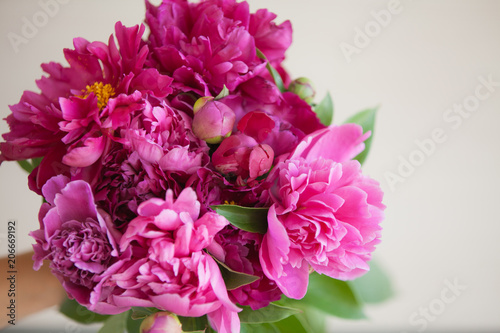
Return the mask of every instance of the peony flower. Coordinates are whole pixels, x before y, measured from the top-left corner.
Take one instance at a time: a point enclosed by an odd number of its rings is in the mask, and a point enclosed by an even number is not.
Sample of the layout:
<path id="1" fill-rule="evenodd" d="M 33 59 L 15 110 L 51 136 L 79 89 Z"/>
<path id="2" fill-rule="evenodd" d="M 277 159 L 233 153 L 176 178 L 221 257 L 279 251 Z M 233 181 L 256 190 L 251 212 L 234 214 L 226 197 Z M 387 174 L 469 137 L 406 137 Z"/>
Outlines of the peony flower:
<path id="1" fill-rule="evenodd" d="M 251 283 L 229 291 L 230 297 L 237 303 L 244 306 L 249 306 L 254 310 L 268 306 L 270 302 L 276 301 L 281 298 L 282 293 L 275 282 L 264 275 L 259 259 L 259 248 L 262 241 L 262 235 L 241 230 L 228 225 L 215 237 L 216 244 L 212 244 L 210 250 L 214 250 L 213 254 L 230 268 L 235 271 L 244 273 L 258 277 L 259 279 Z"/>
<path id="2" fill-rule="evenodd" d="M 275 184 L 271 190 L 272 204 L 268 213 L 268 231 L 265 235 L 259 253 L 264 273 L 276 282 L 286 296 L 300 300 L 307 292 L 308 276 L 311 268 L 321 274 L 325 274 L 333 278 L 344 280 L 354 279 L 369 270 L 368 261 L 380 237 L 380 223 L 383 218 L 382 192 L 378 183 L 361 173 L 360 164 L 352 159 L 364 148 L 363 142 L 370 133 L 363 135 L 361 126 L 353 124 L 348 124 L 341 126 L 328 128 L 313 133 L 303 139 L 289 157 L 278 164 L 269 178 L 275 179 Z"/>
<path id="3" fill-rule="evenodd" d="M 256 56 L 256 47 L 260 48 L 275 67 L 283 60 L 286 49 L 290 46 L 292 29 L 288 21 L 278 26 L 273 21 L 276 16 L 266 11 L 261 11 L 250 15 L 248 3 L 231 0 L 207 0 L 196 3 L 189 3 L 184 0 L 165 0 L 157 7 L 147 2 L 146 22 L 151 30 L 149 42 L 153 51 L 152 62 L 176 80 L 175 87 L 181 91 L 192 91 L 201 96 L 217 95 L 225 85 L 231 92 L 241 83 L 258 74 L 265 71 L 265 62 Z"/>
<path id="4" fill-rule="evenodd" d="M 181 324 L 179 320 L 175 314 L 166 312 L 157 312 L 145 318 L 141 324 L 140 329 L 140 333 L 183 333 Z"/>
<path id="5" fill-rule="evenodd" d="M 42 189 L 44 197 L 47 202 L 42 205 L 39 216 L 40 220 L 40 229 L 29 234 L 36 240 L 34 247 L 34 269 L 38 270 L 43 264 L 43 260 L 49 260 L 52 272 L 61 282 L 68 295 L 93 311 L 101 313 L 114 314 L 126 311 L 128 307 L 115 306 L 110 299 L 112 294 L 119 290 L 114 283 L 109 282 L 109 277 L 120 264 L 119 260 L 123 257 L 119 253 L 117 245 L 121 235 L 114 227 L 108 214 L 95 206 L 93 195 L 89 184 L 83 181 L 72 181 L 62 175 L 51 178 Z"/>
<path id="6" fill-rule="evenodd" d="M 221 273 L 214 259 L 202 250 L 211 244 L 216 233 L 229 223 L 225 218 L 215 213 L 207 213 L 199 218 L 200 204 L 193 189 L 185 188 L 174 202 L 172 190 L 167 190 L 166 199 L 151 198 L 138 206 L 138 216 L 129 223 L 120 243 L 120 249 L 125 252 L 130 250 L 134 255 L 113 278 L 119 286 L 125 290 L 122 294 L 113 296 L 116 304 L 123 306 L 155 307 L 162 310 L 173 312 L 179 315 L 197 317 L 207 314 L 209 319 L 220 332 L 233 332 L 232 328 L 239 327 L 238 309 L 229 299 Z"/>
<path id="7" fill-rule="evenodd" d="M 208 146 L 201 140 L 194 135 L 192 131 L 191 119 L 184 113 L 173 109 L 164 102 L 158 106 L 154 106 L 147 102 L 141 114 L 134 118 L 131 122 L 130 126 L 122 131 L 122 135 L 126 140 L 125 145 L 129 145 L 131 150 L 137 152 L 141 160 L 154 164 L 157 163 L 162 170 L 169 172 L 182 172 L 188 174 L 192 174 L 200 167 L 208 162 Z"/>
<path id="8" fill-rule="evenodd" d="M 115 33 L 119 49 L 112 35 L 107 45 L 100 42 L 89 42 L 81 38 L 74 38 L 74 50 L 64 49 L 64 55 L 70 66 L 66 67 L 53 62 L 42 65 L 42 69 L 49 75 L 37 81 L 41 94 L 25 91 L 19 103 L 10 107 L 12 112 L 6 119 L 11 130 L 2 137 L 7 141 L 0 144 L 1 160 L 19 160 L 37 157 L 45 157 L 40 166 L 33 173 L 31 188 L 38 192 L 43 185 L 49 178 L 62 172 L 68 175 L 72 172 L 82 172 L 78 168 L 89 167 L 105 154 L 114 140 L 114 135 L 118 128 L 127 126 L 132 114 L 143 107 L 142 97 L 147 94 L 150 98 L 159 99 L 168 95 L 173 90 L 170 86 L 172 79 L 152 68 L 143 68 L 149 48 L 144 45 L 141 39 L 145 26 L 126 28 L 119 21 L 115 26 Z"/>

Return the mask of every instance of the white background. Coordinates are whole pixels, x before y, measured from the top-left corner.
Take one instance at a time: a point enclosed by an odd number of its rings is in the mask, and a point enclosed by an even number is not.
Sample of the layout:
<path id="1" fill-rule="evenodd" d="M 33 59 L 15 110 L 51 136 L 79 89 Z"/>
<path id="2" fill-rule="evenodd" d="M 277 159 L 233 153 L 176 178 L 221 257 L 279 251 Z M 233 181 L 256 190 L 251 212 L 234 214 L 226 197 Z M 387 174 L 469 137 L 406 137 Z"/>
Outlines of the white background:
<path id="1" fill-rule="evenodd" d="M 420 319 L 419 310 L 431 307 L 436 315 L 427 321 L 426 332 L 500 330 L 500 212 L 500 159 L 499 155 L 500 131 L 500 85 L 457 126 L 443 119 L 453 105 L 472 101 L 481 76 L 500 83 L 500 1 L 419 1 L 401 0 L 398 14 L 392 14 L 386 27 L 380 27 L 372 13 L 387 9 L 390 1 L 250 0 L 251 11 L 266 7 L 278 14 L 278 22 L 291 19 L 294 29 L 294 42 L 288 53 L 286 65 L 293 76 L 307 76 L 314 81 L 321 98 L 328 89 L 332 94 L 336 109 L 335 122 L 340 123 L 355 112 L 365 108 L 380 105 L 372 150 L 365 167 L 365 172 L 380 181 L 385 193 L 386 217 L 382 242 L 375 255 L 391 275 L 396 294 L 389 302 L 366 309 L 371 319 L 360 322 L 331 319 L 330 332 L 415 332 L 424 326 L 410 324 L 410 318 Z M 118 19 L 128 26 L 141 22 L 144 12 L 143 1 L 87 1 L 73 0 L 59 6 L 58 11 L 15 51 L 8 38 L 9 33 L 22 35 L 23 17 L 30 21 L 43 10 L 38 1 L 1 0 L 0 5 L 0 72 L 2 76 L 0 94 L 0 114 L 2 118 L 9 114 L 8 104 L 17 103 L 24 89 L 36 89 L 34 80 L 41 76 L 40 62 L 63 61 L 62 48 L 72 47 L 72 38 L 80 36 L 90 40 L 106 41 Z M 26 174 L 14 163 L 4 163 L 0 168 L 0 224 L 14 217 L 18 222 L 19 250 L 30 250 L 29 231 L 37 228 L 37 210 L 41 200 L 27 189 Z M 11 331 L 47 329 L 51 332 L 73 331 L 53 309 L 26 320 Z M 416 141 L 426 141 L 438 127 L 447 139 L 422 159 Z M 402 160 L 410 158 L 419 165 L 392 188 L 386 178 L 389 172 L 397 174 Z M 349 60 L 341 50 L 341 45 L 355 45 L 356 31 L 371 28 L 369 41 L 359 47 Z M 445 280 L 467 287 L 447 305 L 440 300 L 443 295 L 450 297 Z M 1 122 L 0 133 L 8 130 L 6 123 Z"/>

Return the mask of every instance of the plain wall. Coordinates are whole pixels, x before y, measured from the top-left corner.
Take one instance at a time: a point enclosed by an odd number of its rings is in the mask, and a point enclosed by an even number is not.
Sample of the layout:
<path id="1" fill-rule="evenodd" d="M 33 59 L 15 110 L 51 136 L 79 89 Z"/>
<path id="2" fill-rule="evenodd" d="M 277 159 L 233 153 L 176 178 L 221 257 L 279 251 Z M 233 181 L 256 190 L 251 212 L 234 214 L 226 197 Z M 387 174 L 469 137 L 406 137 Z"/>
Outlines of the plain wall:
<path id="1" fill-rule="evenodd" d="M 380 104 L 372 149 L 364 168 L 366 174 L 379 180 L 385 192 L 386 216 L 382 241 L 375 255 L 392 277 L 396 295 L 387 303 L 367 308 L 370 320 L 358 322 L 335 319 L 330 320 L 331 332 L 416 332 L 421 329 L 426 332 L 500 330 L 500 269 L 498 256 L 500 252 L 500 158 L 499 154 L 500 130 L 500 1 L 463 1 L 307 0 L 250 0 L 251 11 L 266 7 L 278 14 L 278 22 L 291 19 L 294 29 L 294 41 L 285 64 L 292 75 L 308 77 L 315 82 L 320 99 L 328 90 L 332 94 L 335 106 L 335 122 L 340 123 L 359 110 Z M 8 105 L 17 103 L 24 89 L 36 89 L 34 81 L 41 76 L 41 62 L 63 61 L 62 49 L 72 47 L 72 38 L 80 36 L 90 40 L 106 41 L 118 19 L 128 26 L 140 23 L 144 14 L 143 1 L 105 0 L 67 0 L 23 43 L 14 48 L 8 38 L 9 33 L 22 34 L 23 20 L 31 21 L 44 10 L 39 1 L 1 0 L 0 5 L 0 27 L 1 119 L 9 114 Z M 0 166 L 0 254 L 6 253 L 6 221 L 14 218 L 18 224 L 18 250 L 27 251 L 32 246 L 27 232 L 38 228 L 37 214 L 41 199 L 27 189 L 26 175 L 13 161 Z M 34 331 L 44 329 L 51 332 L 72 332 L 82 330 L 67 322 L 53 309 L 27 319 L 9 331 Z M 366 28 L 371 36 L 363 40 L 359 33 Z M 490 92 L 484 85 L 481 80 L 493 81 Z M 5 122 L 0 122 L 0 133 L 8 130 Z M 466 289 L 451 289 L 448 284 L 458 284 Z M 394 14 L 383 15 L 391 7 Z M 462 106 L 462 114 L 455 112 Z"/>

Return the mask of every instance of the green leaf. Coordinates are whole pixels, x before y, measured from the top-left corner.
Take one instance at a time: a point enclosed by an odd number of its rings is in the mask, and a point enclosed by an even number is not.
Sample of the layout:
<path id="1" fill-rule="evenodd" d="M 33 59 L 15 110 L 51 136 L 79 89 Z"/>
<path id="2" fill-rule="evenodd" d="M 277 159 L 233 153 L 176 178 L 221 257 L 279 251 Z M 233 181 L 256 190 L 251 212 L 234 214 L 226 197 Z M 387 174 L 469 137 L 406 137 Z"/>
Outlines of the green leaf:
<path id="1" fill-rule="evenodd" d="M 231 290 L 236 289 L 240 287 L 254 282 L 260 278 L 257 276 L 235 271 L 230 268 L 224 263 L 220 261 L 216 258 L 212 256 L 212 257 L 218 264 L 227 290 Z"/>
<path id="2" fill-rule="evenodd" d="M 279 321 L 286 318 L 290 316 L 301 312 L 301 310 L 289 307 L 282 306 L 271 303 L 267 306 L 257 310 L 253 310 L 249 307 L 245 306 L 242 307 L 243 309 L 239 314 L 240 321 L 244 323 L 267 323 Z"/>
<path id="3" fill-rule="evenodd" d="M 198 317 L 184 317 L 178 316 L 179 320 L 181 323 L 183 332 L 205 332 L 205 330 L 209 327 L 208 320 L 206 316 Z"/>
<path id="4" fill-rule="evenodd" d="M 126 329 L 127 325 L 127 322 L 130 315 L 130 311 L 127 311 L 120 314 L 114 315 L 109 317 L 101 328 L 98 332 L 99 333 L 124 333 Z"/>
<path id="5" fill-rule="evenodd" d="M 322 333 L 319 331 L 315 331 L 309 330 L 305 327 L 304 326 L 301 320 L 299 320 L 299 315 L 295 316 L 291 316 L 281 321 L 272 324 L 282 333 L 286 333 L 290 332 L 297 333 Z"/>
<path id="6" fill-rule="evenodd" d="M 41 161 L 42 161 L 43 157 L 38 157 L 40 158 L 35 158 L 31 159 L 31 163 L 33 167 L 34 168 L 40 165 Z"/>
<path id="7" fill-rule="evenodd" d="M 360 112 L 354 115 L 345 121 L 345 123 L 355 123 L 362 126 L 364 133 L 371 130 L 371 135 L 365 142 L 365 149 L 358 155 L 354 159 L 358 160 L 362 165 L 365 160 L 370 150 L 373 136 L 374 134 L 374 129 L 376 113 L 379 107 L 374 107 L 376 108 L 367 109 Z"/>
<path id="8" fill-rule="evenodd" d="M 38 158 L 36 158 L 29 160 L 20 160 L 16 162 L 21 166 L 22 170 L 23 169 L 29 173 L 31 173 L 33 169 L 37 167 L 40 163 L 42 159 L 42 157 Z"/>
<path id="9" fill-rule="evenodd" d="M 366 318 L 363 312 L 363 305 L 351 288 L 347 282 L 334 279 L 322 274 L 312 273 L 309 278 L 309 285 L 307 293 L 301 302 L 312 307 L 314 307 L 326 313 L 339 317 L 349 319 L 357 319 Z"/>
<path id="10" fill-rule="evenodd" d="M 229 95 L 230 92 L 229 91 L 226 86 L 227 85 L 224 85 L 222 90 L 221 91 L 215 98 L 215 100 L 218 100 L 223 98 Z"/>
<path id="11" fill-rule="evenodd" d="M 384 301 L 391 297 L 394 293 L 389 278 L 377 262 L 372 260 L 370 263 L 370 271 L 363 276 L 350 282 L 357 295 L 366 303 L 379 303 Z"/>
<path id="12" fill-rule="evenodd" d="M 266 56 L 258 49 L 256 49 L 258 58 L 263 59 L 267 62 L 266 67 L 274 80 L 276 85 L 281 92 L 285 92 L 286 90 L 284 86 L 284 84 L 280 74 L 277 71 L 270 63 Z"/>
<path id="13" fill-rule="evenodd" d="M 267 216 L 268 208 L 245 207 L 236 205 L 216 205 L 210 207 L 218 213 L 218 214 L 223 216 L 234 226 L 240 229 L 251 232 L 265 234 L 267 231 Z"/>
<path id="14" fill-rule="evenodd" d="M 103 315 L 92 312 L 82 305 L 81 305 L 75 300 L 71 300 L 67 298 L 61 305 L 59 310 L 63 314 L 71 319 L 75 321 L 83 324 L 87 324 L 106 321 L 110 316 L 108 315 Z"/>
<path id="15" fill-rule="evenodd" d="M 241 323 L 241 333 L 304 333 L 322 333 L 317 331 L 308 330 L 303 326 L 301 321 L 295 316 L 290 316 L 280 321 L 272 323 L 251 324 L 245 323 Z"/>
<path id="16" fill-rule="evenodd" d="M 328 126 L 332 123 L 334 110 L 333 106 L 333 102 L 330 93 L 328 92 L 321 102 L 317 105 L 315 106 L 314 111 L 317 115 L 323 125 Z"/>
<path id="17" fill-rule="evenodd" d="M 23 169 L 30 174 L 33 169 L 32 165 L 31 164 L 28 160 L 18 160 L 17 162 L 21 167 Z"/>
<path id="18" fill-rule="evenodd" d="M 128 316 L 126 324 L 127 332 L 130 333 L 139 333 L 140 331 L 140 327 L 144 318 L 140 319 L 134 319 L 133 316 Z"/>
<path id="19" fill-rule="evenodd" d="M 159 311 L 160 310 L 158 310 L 154 308 L 134 307 L 132 307 L 132 311 L 131 318 L 134 319 L 143 319 Z"/>

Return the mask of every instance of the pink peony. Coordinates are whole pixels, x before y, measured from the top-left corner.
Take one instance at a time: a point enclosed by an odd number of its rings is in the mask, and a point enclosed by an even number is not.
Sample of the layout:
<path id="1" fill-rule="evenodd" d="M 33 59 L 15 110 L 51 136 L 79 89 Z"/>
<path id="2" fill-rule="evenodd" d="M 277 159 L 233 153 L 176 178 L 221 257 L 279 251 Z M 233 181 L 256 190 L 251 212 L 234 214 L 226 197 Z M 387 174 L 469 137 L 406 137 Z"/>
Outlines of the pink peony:
<path id="1" fill-rule="evenodd" d="M 199 3 L 189 3 L 185 0 L 164 0 L 157 8 L 147 2 L 146 22 L 151 30 L 149 41 L 153 51 L 152 63 L 158 64 L 159 68 L 170 75 L 176 80 L 175 87 L 182 91 L 192 91 L 201 96 L 216 95 L 225 85 L 231 92 L 242 82 L 266 70 L 264 61 L 256 56 L 256 47 L 262 48 L 261 50 L 270 60 L 273 65 L 278 65 L 283 60 L 286 49 L 290 46 L 292 30 L 288 21 L 278 27 L 273 21 L 276 16 L 266 11 L 261 11 L 250 15 L 248 3 L 231 0 L 206 0 Z"/>
<path id="2" fill-rule="evenodd" d="M 270 178 L 275 179 L 275 184 L 271 191 L 271 196 L 274 202 L 269 210 L 268 217 L 269 226 L 260 249 L 260 258 L 264 272 L 268 277 L 276 282 L 286 296 L 300 300 L 307 292 L 308 276 L 311 268 L 320 273 L 341 280 L 354 279 L 369 270 L 368 262 L 375 247 L 379 242 L 381 228 L 379 224 L 383 218 L 382 192 L 377 182 L 361 174 L 359 162 L 350 160 L 363 150 L 363 142 L 369 134 L 363 135 L 361 126 L 353 124 L 347 124 L 342 126 L 326 128 L 306 136 L 288 158 L 281 161 L 274 170 Z"/>
<path id="3" fill-rule="evenodd" d="M 162 170 L 169 172 L 183 172 L 187 174 L 192 174 L 200 167 L 208 163 L 208 147 L 203 141 L 196 137 L 192 131 L 192 121 L 185 113 L 173 109 L 164 102 L 158 106 L 154 106 L 146 101 L 145 107 L 137 117 L 133 118 L 129 127 L 123 130 L 121 134 L 125 139 L 124 144 L 133 151 L 137 152 L 142 161 L 148 162 L 153 164 L 157 163 Z"/>
<path id="4" fill-rule="evenodd" d="M 162 310 L 174 312 L 179 315 L 197 317 L 207 314 L 212 323 L 223 332 L 234 332 L 228 328 L 239 327 L 238 309 L 229 299 L 226 288 L 219 269 L 214 259 L 202 250 L 212 243 L 214 236 L 229 222 L 223 217 L 214 213 L 207 213 L 199 218 L 200 204 L 193 189 L 185 188 L 174 202 L 172 190 L 167 190 L 166 199 L 152 198 L 142 203 L 138 209 L 139 216 L 129 223 L 120 243 L 121 251 L 132 251 L 132 258 L 113 278 L 119 286 L 126 290 L 120 295 L 113 296 L 116 304 L 123 306 L 155 307 Z"/>
<path id="5" fill-rule="evenodd" d="M 40 229 L 29 234 L 36 240 L 34 247 L 34 269 L 38 270 L 42 265 L 44 260 L 49 260 L 52 272 L 61 282 L 70 297 L 75 299 L 81 304 L 96 312 L 110 314 L 114 314 L 126 311 L 128 307 L 115 306 L 111 299 L 111 295 L 119 290 L 115 283 L 109 282 L 110 275 L 121 265 L 120 260 L 127 255 L 120 256 L 117 245 L 121 235 L 114 227 L 108 213 L 96 208 L 90 185 L 83 181 L 71 181 L 67 178 L 61 175 L 52 178 L 45 184 L 42 190 L 46 201 L 40 209 Z"/>

